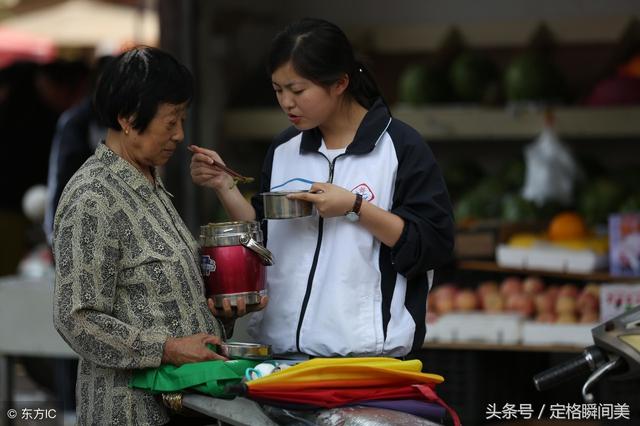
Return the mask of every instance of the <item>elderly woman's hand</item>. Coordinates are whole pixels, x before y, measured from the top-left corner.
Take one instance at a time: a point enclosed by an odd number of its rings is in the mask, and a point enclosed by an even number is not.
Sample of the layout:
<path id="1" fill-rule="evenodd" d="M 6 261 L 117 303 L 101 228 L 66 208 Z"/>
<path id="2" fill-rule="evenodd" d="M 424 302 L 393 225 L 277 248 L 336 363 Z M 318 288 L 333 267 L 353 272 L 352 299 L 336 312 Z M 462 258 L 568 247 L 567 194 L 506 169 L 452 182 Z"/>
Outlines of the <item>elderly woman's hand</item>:
<path id="1" fill-rule="evenodd" d="M 224 360 L 228 359 L 210 349 L 207 344 L 217 345 L 223 342 L 220 337 L 211 335 L 204 333 L 200 333 L 194 335 L 178 338 L 169 337 L 165 342 L 161 364 L 171 364 L 178 366 L 188 363 L 197 362 L 220 359 Z"/>
<path id="2" fill-rule="evenodd" d="M 246 305 L 246 300 L 242 297 L 238 297 L 236 300 L 236 307 L 231 306 L 229 299 L 225 298 L 223 300 L 223 305 L 222 309 L 218 309 L 215 307 L 213 299 L 209 298 L 208 301 L 208 306 L 213 315 L 219 318 L 223 323 L 231 321 L 243 316 L 249 313 L 262 310 L 268 305 L 268 296 L 262 296 L 259 304 L 251 305 Z"/>
<path id="3" fill-rule="evenodd" d="M 214 160 L 224 165 L 224 163 L 219 155 L 215 151 L 207 149 L 194 145 L 189 145 L 188 148 L 193 154 L 190 166 L 192 179 L 196 184 L 212 188 L 217 191 L 225 190 L 234 186 L 233 178 L 223 171 L 214 165 Z"/>

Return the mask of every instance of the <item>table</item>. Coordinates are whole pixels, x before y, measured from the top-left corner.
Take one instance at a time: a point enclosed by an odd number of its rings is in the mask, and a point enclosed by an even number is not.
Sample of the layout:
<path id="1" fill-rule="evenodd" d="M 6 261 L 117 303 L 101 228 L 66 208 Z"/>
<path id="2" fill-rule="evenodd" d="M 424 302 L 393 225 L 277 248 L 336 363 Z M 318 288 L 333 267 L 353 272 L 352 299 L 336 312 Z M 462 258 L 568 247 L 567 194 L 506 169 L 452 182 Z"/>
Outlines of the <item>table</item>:
<path id="1" fill-rule="evenodd" d="M 4 404 L 0 413 L 5 413 L 13 401 L 13 357 L 24 356 L 35 356 L 65 358 L 77 358 L 78 356 L 60 336 L 53 326 L 52 300 L 53 292 L 53 276 L 39 277 L 7 276 L 0 278 L 0 404 Z M 212 424 L 216 424 L 215 419 L 237 426 L 252 426 L 257 424 L 265 426 L 278 426 L 265 413 L 259 404 L 246 398 L 240 397 L 230 400 L 192 393 L 186 393 L 182 400 L 183 406 L 212 417 Z M 413 419 L 413 424 L 426 425 L 437 425 L 426 420 L 407 415 Z M 7 421 L 6 416 L 0 415 L 0 426 Z"/>
<path id="2" fill-rule="evenodd" d="M 263 409 L 258 403 L 242 397 L 237 397 L 231 400 L 227 400 L 194 393 L 185 393 L 182 399 L 182 406 L 235 426 L 278 426 L 275 422 L 268 417 Z M 381 424 L 386 419 L 391 420 L 394 425 L 399 424 L 417 426 L 442 426 L 439 424 L 423 418 L 396 411 L 370 407 L 344 407 L 317 411 L 310 414 L 297 414 L 301 424 L 320 424 L 325 426 L 347 424 Z M 274 407 L 264 407 L 278 418 L 284 410 Z M 291 410 L 285 410 L 292 414 L 296 412 Z M 358 410 L 356 415 L 350 410 Z M 291 422 L 291 416 L 285 416 Z"/>
<path id="3" fill-rule="evenodd" d="M 255 425 L 270 426 L 277 426 L 263 411 L 259 404 L 246 398 L 238 397 L 231 400 L 221 399 L 199 394 L 185 394 L 182 400 L 182 405 L 193 410 L 220 420 L 231 425 L 238 426 L 251 426 Z"/>
<path id="4" fill-rule="evenodd" d="M 66 358 L 77 358 L 77 354 L 71 349 L 54 328 L 52 308 L 53 276 L 37 277 L 5 276 L 0 278 L 0 397 L 1 413 L 5 413 L 13 402 L 14 357 L 23 356 Z M 6 420 L 6 416 L 0 416 L 0 426 Z"/>

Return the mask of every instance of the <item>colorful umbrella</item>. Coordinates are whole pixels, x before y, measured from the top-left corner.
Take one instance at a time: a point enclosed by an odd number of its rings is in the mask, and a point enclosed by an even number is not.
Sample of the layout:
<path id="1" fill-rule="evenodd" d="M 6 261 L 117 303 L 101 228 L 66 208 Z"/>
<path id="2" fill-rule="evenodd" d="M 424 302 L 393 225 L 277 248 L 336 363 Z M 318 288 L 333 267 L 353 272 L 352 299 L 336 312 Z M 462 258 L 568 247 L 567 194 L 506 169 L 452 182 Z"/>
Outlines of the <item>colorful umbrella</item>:
<path id="1" fill-rule="evenodd" d="M 247 382 L 234 388 L 249 398 L 265 403 L 295 403 L 315 407 L 332 408 L 356 403 L 360 401 L 410 399 L 424 400 L 441 404 L 450 414 L 456 426 L 460 424 L 457 414 L 434 391 L 435 385 L 444 382 L 442 376 L 422 372 L 422 363 L 418 360 L 402 361 L 391 358 L 316 358 L 296 365 L 264 377 Z"/>
<path id="2" fill-rule="evenodd" d="M 278 372 L 250 382 L 252 389 L 269 389 L 272 385 L 279 389 L 297 389 L 303 384 L 306 389 L 336 387 L 384 386 L 423 383 L 431 383 L 436 384 L 444 381 L 443 377 L 435 374 L 421 373 L 422 363 L 418 360 L 403 361 L 392 358 L 317 358 L 303 362 Z"/>

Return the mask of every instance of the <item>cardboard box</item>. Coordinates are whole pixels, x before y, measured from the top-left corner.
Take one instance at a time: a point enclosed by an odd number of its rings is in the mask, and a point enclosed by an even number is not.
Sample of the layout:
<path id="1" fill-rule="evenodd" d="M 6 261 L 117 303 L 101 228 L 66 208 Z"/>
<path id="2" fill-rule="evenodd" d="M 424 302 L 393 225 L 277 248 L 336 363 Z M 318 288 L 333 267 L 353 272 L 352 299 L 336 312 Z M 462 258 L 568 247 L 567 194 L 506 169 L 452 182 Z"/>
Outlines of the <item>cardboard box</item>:
<path id="1" fill-rule="evenodd" d="M 455 253 L 457 259 L 473 259 L 478 260 L 483 259 L 490 260 L 494 259 L 496 249 L 498 245 L 507 241 L 514 234 L 520 232 L 538 232 L 542 227 L 540 224 L 527 222 L 517 223 L 509 223 L 498 220 L 483 220 L 471 222 L 458 226 L 456 230 L 455 241 Z"/>
<path id="2" fill-rule="evenodd" d="M 614 214 L 609 217 L 610 267 L 610 272 L 612 275 L 625 276 L 640 276 L 640 213 L 628 213 L 626 214 Z"/>
<path id="3" fill-rule="evenodd" d="M 603 322 L 621 314 L 634 307 L 640 305 L 640 282 L 636 284 L 624 284 L 608 283 L 600 286 L 600 315 Z"/>

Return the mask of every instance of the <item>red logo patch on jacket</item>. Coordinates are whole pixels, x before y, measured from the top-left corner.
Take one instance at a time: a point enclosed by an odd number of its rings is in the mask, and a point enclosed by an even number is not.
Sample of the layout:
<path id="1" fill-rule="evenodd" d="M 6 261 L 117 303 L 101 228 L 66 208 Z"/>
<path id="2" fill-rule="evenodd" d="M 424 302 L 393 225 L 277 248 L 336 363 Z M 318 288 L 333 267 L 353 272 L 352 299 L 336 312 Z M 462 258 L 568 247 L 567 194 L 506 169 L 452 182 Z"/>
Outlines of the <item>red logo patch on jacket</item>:
<path id="1" fill-rule="evenodd" d="M 359 194 L 362 195 L 363 199 L 369 202 L 371 202 L 375 197 L 374 193 L 372 191 L 366 183 L 361 183 L 352 189 L 351 192 L 355 194 Z"/>

